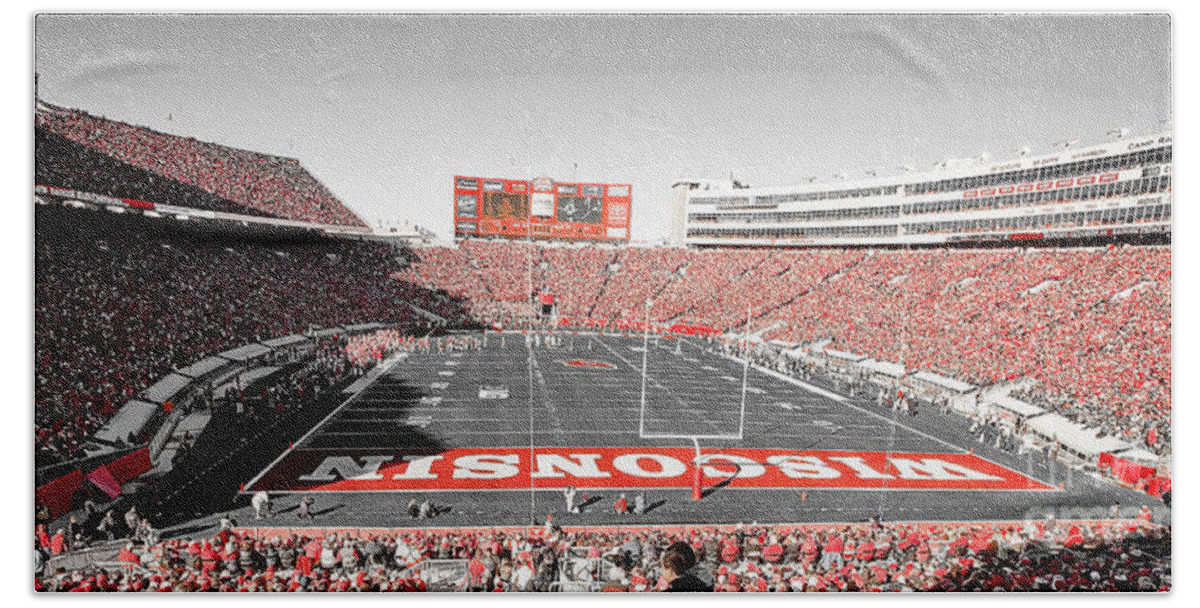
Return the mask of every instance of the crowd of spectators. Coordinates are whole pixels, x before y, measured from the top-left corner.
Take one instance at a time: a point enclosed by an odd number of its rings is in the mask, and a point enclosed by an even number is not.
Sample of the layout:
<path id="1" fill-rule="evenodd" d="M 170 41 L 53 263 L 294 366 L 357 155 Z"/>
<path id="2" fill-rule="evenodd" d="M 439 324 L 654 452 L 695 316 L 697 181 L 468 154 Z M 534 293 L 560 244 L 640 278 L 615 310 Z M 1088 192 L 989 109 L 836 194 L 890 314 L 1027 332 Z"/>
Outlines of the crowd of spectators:
<path id="1" fill-rule="evenodd" d="M 539 248 L 540 258 L 534 274 L 534 284 L 542 291 L 554 294 L 556 305 L 560 315 L 575 317 L 589 317 L 608 276 L 607 268 L 617 256 L 618 250 L 605 247 L 558 247 L 554 248 Z"/>
<path id="2" fill-rule="evenodd" d="M 218 206 L 205 206 L 204 209 L 227 210 L 226 200 L 246 210 L 275 217 L 324 224 L 366 227 L 363 222 L 294 159 L 247 151 L 162 132 L 39 102 L 35 122 L 36 128 L 61 137 L 135 169 L 208 193 L 211 197 L 192 197 L 149 201 L 173 204 L 217 202 Z M 102 191 L 97 194 L 119 195 L 115 192 Z M 127 186 L 117 183 L 117 191 Z M 47 187 L 63 184 L 47 183 Z"/>
<path id="3" fill-rule="evenodd" d="M 626 248 L 619 252 L 607 282 L 590 316 L 606 320 L 641 321 L 645 318 L 644 302 L 655 298 L 671 284 L 679 280 L 691 255 L 688 251 L 681 249 L 643 248 Z M 652 312 L 652 320 L 660 321 L 664 319 L 654 317 Z"/>
<path id="4" fill-rule="evenodd" d="M 1169 449 L 1170 407 L 1170 251 L 1163 248 L 1120 248 L 1067 250 L 915 251 L 880 252 L 792 302 L 777 319 L 786 324 L 763 337 L 805 342 L 822 336 L 834 339 L 832 347 L 898 363 L 909 369 L 932 371 L 982 386 L 1027 375 L 1037 384 L 1021 396 L 1108 434 L 1148 445 L 1159 452 Z"/>
<path id="5" fill-rule="evenodd" d="M 35 131 L 35 183 L 44 185 L 106 195 L 117 198 L 170 203 L 181 207 L 265 216 L 263 212 L 247 208 L 190 185 L 175 181 L 119 161 L 93 149 L 38 127 Z"/>
<path id="6" fill-rule="evenodd" d="M 284 530 L 264 536 L 236 529 L 228 520 L 214 537 L 128 543 L 118 556 L 119 566 L 62 571 L 47 567 L 37 573 L 34 587 L 40 591 L 314 591 L 321 592 L 426 591 L 428 574 L 447 560 L 461 560 L 449 584 L 454 590 L 492 592 L 578 590 L 635 592 L 667 590 L 663 552 L 675 543 L 686 543 L 696 564 L 688 573 L 699 587 L 723 592 L 1088 591 L 1170 591 L 1171 530 L 1134 519 L 1084 522 L 968 523 L 922 523 L 768 526 L 654 528 L 618 530 L 562 530 L 548 522 L 545 529 L 445 531 L 413 529 L 379 533 L 317 534 Z M 1145 508 L 1138 517 L 1150 519 Z"/>
<path id="7" fill-rule="evenodd" d="M 403 352 L 436 352 L 440 353 L 479 349 L 485 342 L 486 338 L 473 335 L 449 336 L 416 336 L 393 329 L 386 329 L 368 333 L 350 336 L 341 351 L 344 358 L 352 364 L 367 370 L 394 353 Z"/>
<path id="8" fill-rule="evenodd" d="M 1171 256 L 1167 247 L 1117 247 L 1076 249 L 691 251 L 673 248 L 588 248 L 468 241 L 457 247 L 422 248 L 411 270 L 414 280 L 430 286 L 447 277 L 481 320 L 514 327 L 529 321 L 536 311 L 527 302 L 531 264 L 534 290 L 555 292 L 561 317 L 585 317 L 597 325 L 644 320 L 646 300 L 654 300 L 650 321 L 659 324 L 683 323 L 740 332 L 750 309 L 753 331 L 762 331 L 762 338 L 802 343 L 831 338 L 831 347 L 902 364 L 906 369 L 931 371 L 983 386 L 1027 375 L 1037 384 L 1021 397 L 1110 435 L 1141 443 L 1162 454 L 1170 450 Z"/>
<path id="9" fill-rule="evenodd" d="M 272 236 L 250 233 L 200 231 L 173 220 L 78 210 L 57 206 L 38 206 L 35 213 L 35 423 L 38 466 L 83 456 L 83 441 L 129 399 L 169 372 L 226 349 L 313 328 L 376 321 L 410 326 L 423 322 L 406 304 L 415 301 L 428 305 L 436 297 L 425 290 L 390 278 L 398 269 L 397 251 L 390 245 L 306 236 Z"/>
<path id="10" fill-rule="evenodd" d="M 394 273 L 394 278 L 407 284 L 423 286 L 439 300 L 430 303 L 430 310 L 451 319 L 494 320 L 500 316 L 496 311 L 498 304 L 489 294 L 478 271 L 472 266 L 469 258 L 456 248 L 434 247 L 414 250 L 412 263 Z M 446 310 L 442 302 L 457 303 L 457 310 Z"/>

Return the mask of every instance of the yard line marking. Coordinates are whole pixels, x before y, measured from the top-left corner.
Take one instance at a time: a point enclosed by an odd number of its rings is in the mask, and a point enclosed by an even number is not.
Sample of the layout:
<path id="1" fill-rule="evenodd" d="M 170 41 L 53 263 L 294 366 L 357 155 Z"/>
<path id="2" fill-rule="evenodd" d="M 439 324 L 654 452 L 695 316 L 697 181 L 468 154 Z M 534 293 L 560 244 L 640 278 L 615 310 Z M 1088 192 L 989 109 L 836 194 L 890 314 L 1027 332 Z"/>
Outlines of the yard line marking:
<path id="1" fill-rule="evenodd" d="M 403 422 L 407 426 L 416 426 L 424 429 L 432 423 L 433 419 L 432 415 L 411 415 Z"/>

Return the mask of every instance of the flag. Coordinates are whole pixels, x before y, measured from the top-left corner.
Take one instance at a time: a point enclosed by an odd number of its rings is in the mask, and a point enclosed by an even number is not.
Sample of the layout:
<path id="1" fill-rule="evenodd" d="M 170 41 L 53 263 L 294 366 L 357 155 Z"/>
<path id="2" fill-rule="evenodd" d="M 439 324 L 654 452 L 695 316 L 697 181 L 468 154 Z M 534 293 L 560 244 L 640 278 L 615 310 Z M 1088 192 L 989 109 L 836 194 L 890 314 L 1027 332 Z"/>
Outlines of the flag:
<path id="1" fill-rule="evenodd" d="M 121 492 L 120 484 L 116 480 L 106 466 L 102 465 L 88 474 L 86 478 L 107 494 L 111 498 L 116 498 Z"/>

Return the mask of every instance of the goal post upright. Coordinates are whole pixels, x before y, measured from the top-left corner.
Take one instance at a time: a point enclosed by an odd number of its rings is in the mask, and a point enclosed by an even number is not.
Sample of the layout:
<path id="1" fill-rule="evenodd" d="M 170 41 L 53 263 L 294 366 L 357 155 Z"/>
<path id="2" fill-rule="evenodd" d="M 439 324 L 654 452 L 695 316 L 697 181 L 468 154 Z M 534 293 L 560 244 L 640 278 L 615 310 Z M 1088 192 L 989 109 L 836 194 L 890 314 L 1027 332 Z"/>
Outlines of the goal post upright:
<path id="1" fill-rule="evenodd" d="M 745 332 L 743 340 L 743 383 L 741 393 L 738 438 L 740 441 L 744 435 L 744 429 L 745 415 L 748 381 L 748 374 L 750 362 L 750 334 L 751 312 L 751 306 L 747 305 L 747 316 Z"/>
<path id="2" fill-rule="evenodd" d="M 648 345 L 649 325 L 650 313 L 652 305 L 652 301 L 647 299 L 645 303 L 645 324 L 644 328 L 643 353 L 640 406 L 639 425 L 639 436 L 645 438 L 645 433 L 646 388 L 647 381 Z"/>

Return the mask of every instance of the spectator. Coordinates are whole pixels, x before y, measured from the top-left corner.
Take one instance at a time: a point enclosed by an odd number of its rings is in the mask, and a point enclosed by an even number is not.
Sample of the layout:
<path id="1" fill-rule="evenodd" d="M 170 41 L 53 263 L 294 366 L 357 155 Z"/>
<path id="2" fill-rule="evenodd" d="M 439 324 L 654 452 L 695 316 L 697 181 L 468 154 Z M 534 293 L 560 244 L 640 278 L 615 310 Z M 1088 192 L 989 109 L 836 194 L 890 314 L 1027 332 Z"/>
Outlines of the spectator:
<path id="1" fill-rule="evenodd" d="M 299 519 L 313 519 L 313 515 L 311 511 L 311 506 L 314 502 L 311 496 L 307 495 L 304 495 L 298 506 L 297 515 Z"/>
<path id="2" fill-rule="evenodd" d="M 712 586 L 706 584 L 689 571 L 696 565 L 695 555 L 691 546 L 681 541 L 671 544 L 661 555 L 661 561 L 663 569 L 663 578 L 667 583 L 666 591 L 675 592 L 686 592 L 713 591 Z"/>

